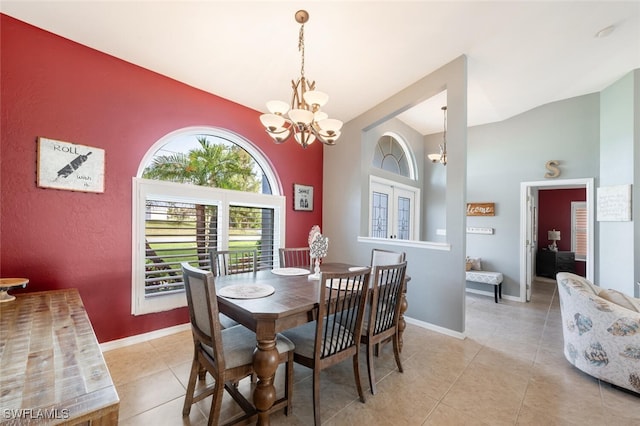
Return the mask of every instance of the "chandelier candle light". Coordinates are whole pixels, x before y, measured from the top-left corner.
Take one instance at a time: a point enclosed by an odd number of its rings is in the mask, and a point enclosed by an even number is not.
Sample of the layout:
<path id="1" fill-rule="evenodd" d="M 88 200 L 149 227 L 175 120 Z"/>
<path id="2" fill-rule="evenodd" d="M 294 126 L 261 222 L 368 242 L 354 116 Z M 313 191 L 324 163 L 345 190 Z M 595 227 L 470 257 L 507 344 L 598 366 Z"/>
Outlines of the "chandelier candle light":
<path id="1" fill-rule="evenodd" d="M 433 163 L 439 162 L 445 166 L 446 166 L 447 162 L 447 142 L 446 138 L 447 126 L 447 105 L 442 107 L 444 117 L 443 132 L 443 142 L 439 146 L 440 152 L 431 154 L 428 155 L 429 160 Z"/>
<path id="2" fill-rule="evenodd" d="M 296 80 L 292 80 L 293 93 L 291 103 L 275 100 L 267 102 L 267 108 L 269 112 L 260 116 L 260 120 L 266 131 L 277 144 L 284 143 L 292 134 L 297 142 L 305 149 L 317 139 L 327 145 L 333 145 L 340 136 L 343 123 L 339 120 L 329 118 L 325 112 L 321 111 L 321 107 L 327 103 L 328 95 L 315 89 L 315 81 L 307 80 L 304 73 L 304 24 L 309 20 L 309 13 L 304 10 L 298 10 L 295 15 L 296 21 L 301 24 L 299 35 L 298 48 L 301 53 L 301 76 Z"/>

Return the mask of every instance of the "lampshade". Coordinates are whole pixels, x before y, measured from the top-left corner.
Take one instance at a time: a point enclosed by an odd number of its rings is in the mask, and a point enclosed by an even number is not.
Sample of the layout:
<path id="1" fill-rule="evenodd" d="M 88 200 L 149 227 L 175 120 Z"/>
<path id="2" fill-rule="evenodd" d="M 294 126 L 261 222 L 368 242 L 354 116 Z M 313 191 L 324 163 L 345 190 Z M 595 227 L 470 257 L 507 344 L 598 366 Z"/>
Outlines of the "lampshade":
<path id="1" fill-rule="evenodd" d="M 554 229 L 549 231 L 548 232 L 548 240 L 558 241 L 561 240 L 561 235 L 560 231 Z"/>

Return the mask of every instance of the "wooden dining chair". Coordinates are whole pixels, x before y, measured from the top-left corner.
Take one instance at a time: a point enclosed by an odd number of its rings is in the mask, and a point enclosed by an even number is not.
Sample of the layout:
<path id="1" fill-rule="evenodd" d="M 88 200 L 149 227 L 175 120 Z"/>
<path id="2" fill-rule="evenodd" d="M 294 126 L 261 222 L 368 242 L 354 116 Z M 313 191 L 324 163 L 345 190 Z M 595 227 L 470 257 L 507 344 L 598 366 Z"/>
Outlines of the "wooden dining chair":
<path id="1" fill-rule="evenodd" d="M 253 272 L 257 272 L 257 250 L 253 249 L 234 249 L 230 250 L 210 250 L 209 254 L 211 269 L 215 277 L 216 276 L 221 276 L 242 273 Z"/>
<path id="2" fill-rule="evenodd" d="M 370 304 L 366 310 L 367 314 L 365 318 L 360 341 L 366 346 L 367 366 L 371 394 L 376 394 L 376 384 L 374 368 L 374 354 L 379 344 L 388 340 L 392 340 L 395 360 L 399 371 L 403 372 L 399 349 L 400 349 L 398 327 L 407 262 L 392 265 L 377 266 L 372 269 L 373 283 L 370 295 Z"/>
<path id="3" fill-rule="evenodd" d="M 392 265 L 401 263 L 406 260 L 406 256 L 405 252 L 399 252 L 382 249 L 372 248 L 371 260 L 370 265 L 372 269 L 377 266 Z M 375 345 L 374 352 L 377 357 L 380 349 L 381 344 L 387 343 L 390 339 L 386 339 L 385 341 L 380 342 Z M 374 283 L 374 276 L 372 273 L 370 281 L 372 287 Z"/>
<path id="4" fill-rule="evenodd" d="M 194 355 L 183 408 L 183 417 L 190 414 L 191 405 L 213 394 L 208 425 L 218 425 L 224 391 L 225 389 L 243 410 L 244 414 L 225 423 L 227 425 L 250 422 L 257 414 L 256 408 L 238 391 L 237 382 L 253 373 L 253 355 L 256 345 L 256 336 L 252 331 L 240 325 L 222 330 L 218 319 L 219 315 L 213 274 L 209 271 L 198 269 L 184 262 L 182 267 L 194 345 Z M 293 381 L 293 342 L 278 334 L 276 342 L 280 363 L 286 363 L 284 396 L 276 402 L 271 410 L 275 411 L 285 407 L 285 414 L 290 412 Z M 201 372 L 208 372 L 215 380 L 215 384 L 195 393 L 197 377 L 204 378 Z"/>
<path id="5" fill-rule="evenodd" d="M 279 253 L 280 267 L 292 267 L 311 268 L 310 247 L 299 247 L 297 248 L 280 248 Z"/>
<path id="6" fill-rule="evenodd" d="M 234 274 L 256 272 L 257 268 L 257 250 L 253 249 L 221 250 L 217 250 L 211 249 L 209 253 L 210 266 L 214 276 L 222 276 Z M 239 324 L 224 314 L 220 314 L 220 321 L 223 328 L 228 328 Z"/>
<path id="7" fill-rule="evenodd" d="M 370 267 L 359 271 L 340 273 L 321 273 L 320 280 L 319 303 L 316 320 L 282 333 L 295 344 L 294 361 L 313 370 L 313 400 L 314 422 L 316 426 L 320 425 L 320 372 L 325 369 L 352 357 L 356 387 L 360 400 L 364 403 L 365 399 L 360 380 L 359 363 L 359 337 L 362 332 L 363 319 L 369 288 Z"/>

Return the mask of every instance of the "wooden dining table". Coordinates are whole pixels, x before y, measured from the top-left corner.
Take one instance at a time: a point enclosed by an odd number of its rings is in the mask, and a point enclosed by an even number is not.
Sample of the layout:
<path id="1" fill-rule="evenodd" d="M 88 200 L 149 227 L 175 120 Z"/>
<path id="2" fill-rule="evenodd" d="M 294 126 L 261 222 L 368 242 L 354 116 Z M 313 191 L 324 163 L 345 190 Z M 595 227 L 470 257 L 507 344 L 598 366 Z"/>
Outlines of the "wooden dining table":
<path id="1" fill-rule="evenodd" d="M 276 291 L 269 296 L 251 299 L 240 299 L 218 296 L 218 307 L 221 312 L 255 332 L 257 343 L 253 358 L 254 370 L 258 379 L 253 395 L 253 401 L 258 413 L 257 425 L 270 425 L 269 412 L 276 399 L 274 380 L 279 358 L 276 346 L 276 334 L 314 320 L 313 313 L 319 304 L 320 281 L 308 279 L 308 275 L 278 275 L 269 270 L 263 270 L 253 273 L 239 274 L 216 277 L 216 289 L 236 284 L 246 285 L 265 284 L 273 287 Z M 323 263 L 320 268 L 321 272 L 346 272 L 355 265 L 340 263 Z M 405 327 L 403 315 L 407 308 L 406 298 L 403 291 L 403 300 L 399 328 L 400 338 Z"/>

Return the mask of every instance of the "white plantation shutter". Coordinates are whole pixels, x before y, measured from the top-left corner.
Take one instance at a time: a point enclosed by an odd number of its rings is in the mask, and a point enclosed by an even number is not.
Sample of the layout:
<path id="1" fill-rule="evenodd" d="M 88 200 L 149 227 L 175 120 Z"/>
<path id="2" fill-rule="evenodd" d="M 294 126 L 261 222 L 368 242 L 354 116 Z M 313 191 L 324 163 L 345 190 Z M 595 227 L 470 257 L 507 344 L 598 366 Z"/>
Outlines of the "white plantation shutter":
<path id="1" fill-rule="evenodd" d="M 571 202 L 572 226 L 572 250 L 575 254 L 576 259 L 586 260 L 588 239 L 587 231 L 588 227 L 587 218 L 587 209 L 586 202 Z"/>

